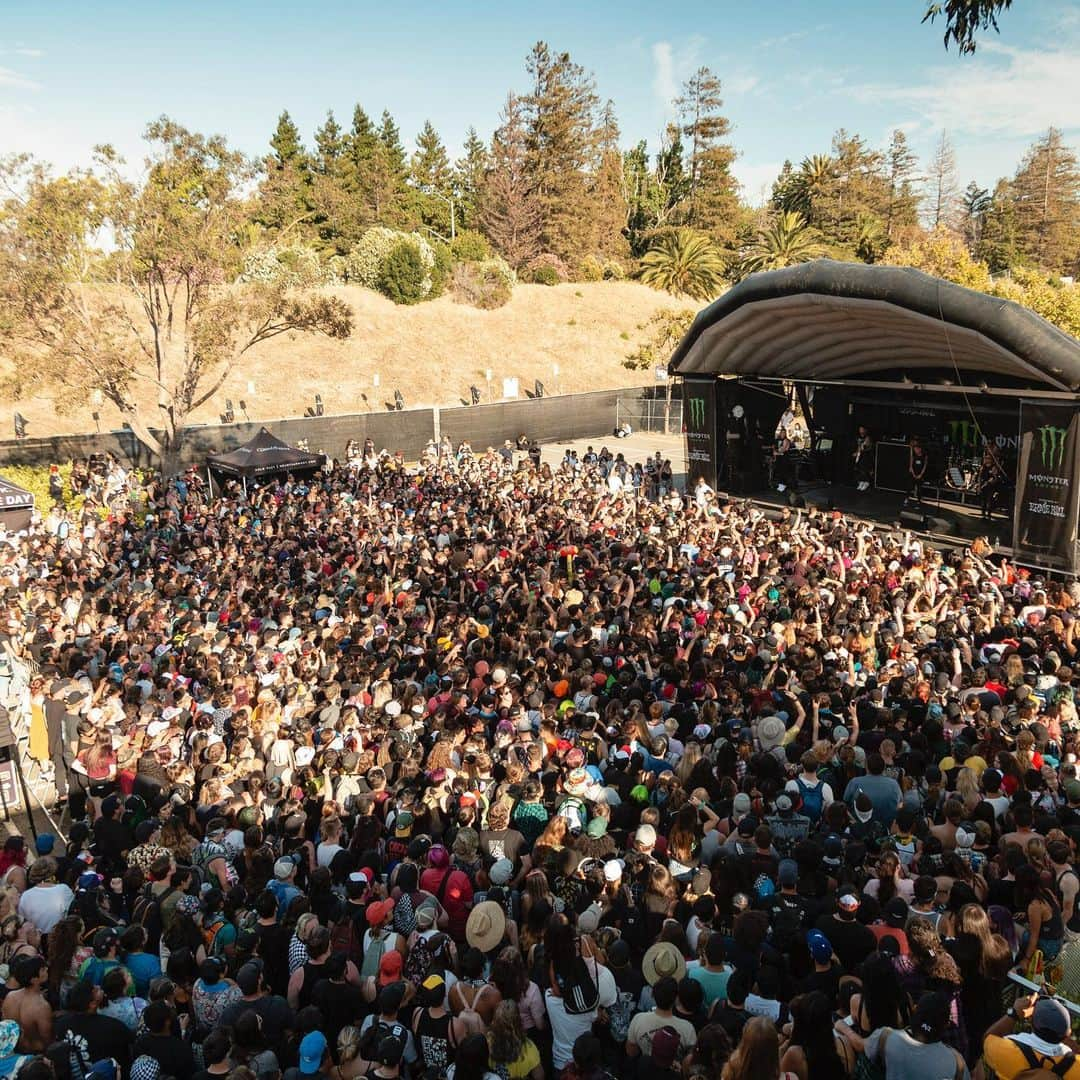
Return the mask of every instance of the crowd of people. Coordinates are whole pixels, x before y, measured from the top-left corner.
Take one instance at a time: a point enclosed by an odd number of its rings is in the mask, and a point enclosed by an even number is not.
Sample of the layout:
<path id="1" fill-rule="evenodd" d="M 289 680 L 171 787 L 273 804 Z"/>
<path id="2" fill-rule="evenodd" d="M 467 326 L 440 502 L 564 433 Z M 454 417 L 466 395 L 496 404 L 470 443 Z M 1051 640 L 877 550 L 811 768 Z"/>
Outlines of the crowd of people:
<path id="1" fill-rule="evenodd" d="M 661 462 L 639 472 L 605 450 L 549 465 L 517 449 L 436 449 L 410 468 L 398 454 L 354 453 L 351 465 L 208 495 L 196 473 L 170 483 L 109 468 L 79 517 L 57 508 L 0 546 L 4 651 L 30 673 L 24 701 L 10 705 L 42 769 L 54 777 L 63 832 L 8 837 L 0 856 L 0 1075 L 33 1080 L 360 1080 L 601 1080 L 606 1076 L 740 1080 L 900 1080 L 1035 1075 L 1080 1078 L 1066 999 L 1080 990 L 1076 664 L 1080 587 L 1030 575 L 984 548 L 947 550 L 834 513 L 789 511 L 776 518 L 699 485 L 682 495 Z"/>

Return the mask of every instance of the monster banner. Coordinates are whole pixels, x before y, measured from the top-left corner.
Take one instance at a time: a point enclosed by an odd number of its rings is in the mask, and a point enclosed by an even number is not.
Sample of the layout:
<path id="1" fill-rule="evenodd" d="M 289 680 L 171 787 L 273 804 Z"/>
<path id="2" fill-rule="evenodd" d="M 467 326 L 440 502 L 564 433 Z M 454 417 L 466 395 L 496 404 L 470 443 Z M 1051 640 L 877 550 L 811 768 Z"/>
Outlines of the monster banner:
<path id="1" fill-rule="evenodd" d="M 698 479 L 702 478 L 712 487 L 716 487 L 719 464 L 717 442 L 716 417 L 716 401 L 717 385 L 715 379 L 699 380 L 683 379 L 683 404 L 687 451 L 688 490 L 692 490 Z"/>
<path id="2" fill-rule="evenodd" d="M 1076 563 L 1077 518 L 1080 493 L 1077 489 L 1078 411 L 1071 405 L 1043 404 L 1024 401 L 1020 408 L 1020 449 L 1014 521 L 1014 547 L 1020 559 L 1073 570 Z"/>

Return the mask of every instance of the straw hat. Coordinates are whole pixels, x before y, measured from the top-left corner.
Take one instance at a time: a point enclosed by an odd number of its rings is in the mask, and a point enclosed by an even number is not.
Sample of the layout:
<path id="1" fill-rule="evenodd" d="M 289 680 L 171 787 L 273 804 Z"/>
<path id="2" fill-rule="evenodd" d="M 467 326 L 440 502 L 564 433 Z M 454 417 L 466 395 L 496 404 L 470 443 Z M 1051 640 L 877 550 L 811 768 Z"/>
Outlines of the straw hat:
<path id="1" fill-rule="evenodd" d="M 686 975 L 686 961 L 677 948 L 669 942 L 660 941 L 654 944 L 648 949 L 643 959 L 642 966 L 643 975 L 650 986 L 655 985 L 661 978 L 672 977 L 679 981 Z"/>
<path id="2" fill-rule="evenodd" d="M 468 944 L 486 953 L 492 950 L 502 941 L 505 931 L 506 917 L 501 905 L 493 901 L 484 901 L 474 907 L 469 915 L 466 926 L 466 937 Z"/>

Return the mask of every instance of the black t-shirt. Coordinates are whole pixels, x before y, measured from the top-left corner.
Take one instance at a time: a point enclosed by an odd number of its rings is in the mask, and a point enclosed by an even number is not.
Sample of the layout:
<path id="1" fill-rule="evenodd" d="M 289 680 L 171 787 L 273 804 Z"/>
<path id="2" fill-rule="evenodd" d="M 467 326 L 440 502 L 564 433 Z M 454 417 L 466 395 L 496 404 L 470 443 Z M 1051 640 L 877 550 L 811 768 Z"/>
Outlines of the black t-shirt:
<path id="1" fill-rule="evenodd" d="M 262 1031 L 271 1048 L 279 1047 L 284 1041 L 288 1032 L 295 1028 L 295 1017 L 293 1011 L 283 996 L 269 994 L 252 1001 L 241 1000 L 226 1008 L 220 1017 L 220 1026 L 233 1026 L 240 1016 L 249 1011 L 254 1012 L 262 1018 Z"/>
<path id="2" fill-rule="evenodd" d="M 323 1031 L 330 1046 L 336 1046 L 337 1038 L 343 1028 L 352 1025 L 359 1027 L 362 1021 L 372 1010 L 372 1006 L 366 1003 L 360 988 L 343 981 L 337 982 L 322 977 L 315 985 L 311 994 L 310 1003 L 319 1009 L 323 1017 Z"/>
<path id="3" fill-rule="evenodd" d="M 280 924 L 267 925 L 258 922 L 254 928 L 257 938 L 256 953 L 264 962 L 264 981 L 274 994 L 283 996 L 286 992 L 289 977 L 288 962 L 288 935 Z"/>
<path id="4" fill-rule="evenodd" d="M 133 837 L 131 829 L 120 820 L 101 817 L 94 823 L 94 838 L 97 856 L 115 864 L 121 860 L 123 854 L 133 848 Z"/>
<path id="5" fill-rule="evenodd" d="M 874 934 L 869 928 L 855 921 L 842 919 L 829 915 L 819 919 L 815 927 L 822 931 L 831 944 L 845 971 L 851 974 L 876 948 L 877 942 Z"/>
<path id="6" fill-rule="evenodd" d="M 179 1036 L 145 1034 L 136 1041 L 134 1051 L 135 1057 L 146 1055 L 157 1061 L 163 1073 L 178 1080 L 191 1080 L 195 1070 L 195 1062 L 190 1046 Z"/>
<path id="7" fill-rule="evenodd" d="M 59 1014 L 55 1027 L 55 1040 L 67 1039 L 85 1055 L 87 1061 L 92 1062 L 105 1058 L 114 1058 L 125 1068 L 131 1060 L 132 1033 L 125 1024 L 115 1018 L 94 1013 L 80 1013 L 67 1012 Z"/>
<path id="8" fill-rule="evenodd" d="M 834 1007 L 836 1005 L 840 979 L 842 975 L 842 970 L 838 965 L 832 964 L 828 971 L 822 972 L 814 971 L 798 982 L 798 990 L 801 995 L 817 990 L 823 992 Z"/>

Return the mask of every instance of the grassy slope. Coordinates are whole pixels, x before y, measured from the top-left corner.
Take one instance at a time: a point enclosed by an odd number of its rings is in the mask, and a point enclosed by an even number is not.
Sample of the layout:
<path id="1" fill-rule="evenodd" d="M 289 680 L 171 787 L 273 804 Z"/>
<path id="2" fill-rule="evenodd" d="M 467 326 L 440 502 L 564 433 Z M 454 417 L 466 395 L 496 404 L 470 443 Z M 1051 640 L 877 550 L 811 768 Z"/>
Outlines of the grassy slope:
<path id="1" fill-rule="evenodd" d="M 653 375 L 626 370 L 621 362 L 644 335 L 637 327 L 660 309 L 686 306 L 671 297 L 635 283 L 604 282 L 555 286 L 519 285 L 507 306 L 490 313 L 455 303 L 447 297 L 413 307 L 398 307 L 376 293 L 350 286 L 334 290 L 353 307 L 356 317 L 354 335 L 345 343 L 302 334 L 286 335 L 257 347 L 232 374 L 219 396 L 196 415 L 195 421 L 215 423 L 227 397 L 232 399 L 240 420 L 239 400 L 246 400 L 251 420 L 301 415 L 318 391 L 329 414 L 383 409 L 396 387 L 402 390 L 407 406 L 459 404 L 474 383 L 486 394 L 485 369 L 492 370 L 495 395 L 500 396 L 503 376 L 518 376 L 523 393 L 539 378 L 551 394 L 645 384 Z M 51 400 L 37 398 L 0 404 L 0 438 L 12 437 L 12 414 L 17 410 L 28 419 L 30 436 L 94 430 L 90 406 L 69 415 L 57 416 Z M 119 427 L 117 413 L 105 406 L 101 411 L 101 430 Z M 382 384 L 373 390 L 372 376 L 377 372 Z"/>

